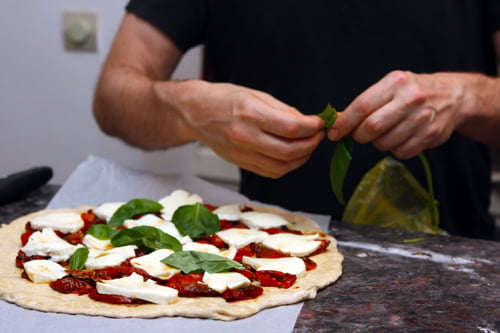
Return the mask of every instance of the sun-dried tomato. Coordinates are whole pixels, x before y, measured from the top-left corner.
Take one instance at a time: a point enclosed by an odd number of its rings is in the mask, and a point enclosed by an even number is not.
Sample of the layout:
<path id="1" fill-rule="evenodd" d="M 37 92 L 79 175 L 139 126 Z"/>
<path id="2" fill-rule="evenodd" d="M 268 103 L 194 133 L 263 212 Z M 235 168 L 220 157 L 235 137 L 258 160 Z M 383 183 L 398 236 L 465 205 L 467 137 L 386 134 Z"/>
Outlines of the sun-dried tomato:
<path id="1" fill-rule="evenodd" d="M 27 231 L 22 234 L 21 233 L 20 239 L 22 246 L 24 246 L 28 243 L 29 237 L 36 231 Z"/>
<path id="2" fill-rule="evenodd" d="M 81 279 L 71 276 L 67 276 L 50 283 L 51 288 L 62 293 L 69 294 L 74 294 L 81 295 L 90 293 L 93 289 L 93 286 L 89 282 L 91 281 Z"/>
<path id="3" fill-rule="evenodd" d="M 257 258 L 277 258 L 288 257 L 288 255 L 278 250 L 276 250 L 266 247 L 263 245 L 259 243 L 253 243 L 251 244 L 250 244 L 253 248 L 255 252 Z"/>
<path id="4" fill-rule="evenodd" d="M 38 230 L 33 229 L 30 222 L 27 222 L 25 225 L 25 232 L 22 234 L 21 234 L 20 238 L 22 246 L 25 246 L 27 243 L 29 238 L 33 233 L 37 231 Z"/>
<path id="5" fill-rule="evenodd" d="M 93 212 L 92 210 L 88 210 L 87 212 L 84 212 L 80 214 L 81 217 L 84 222 L 84 226 L 80 229 L 84 234 L 86 234 L 88 229 L 92 226 L 96 224 L 106 224 L 106 221 L 98 218 Z"/>
<path id="6" fill-rule="evenodd" d="M 288 227 L 284 226 L 280 227 L 282 228 L 272 228 L 262 229 L 262 231 L 264 231 L 268 233 L 269 234 L 288 233 L 300 235 L 302 235 L 302 232 L 297 230 L 289 229 Z"/>
<path id="7" fill-rule="evenodd" d="M 294 284 L 296 280 L 296 276 L 291 274 L 278 271 L 270 270 L 263 270 L 259 271 L 256 271 L 256 277 L 263 286 L 274 287 L 285 288 L 285 289 L 290 287 Z"/>
<path id="8" fill-rule="evenodd" d="M 213 235 L 204 236 L 199 242 L 201 243 L 205 243 L 213 245 L 220 249 L 225 249 L 227 248 L 227 244 L 218 236 L 215 234 L 211 234 Z"/>
<path id="9" fill-rule="evenodd" d="M 243 256 L 252 257 L 256 255 L 256 252 L 253 245 L 250 244 L 242 248 L 238 249 L 233 260 L 234 260 L 241 263 L 242 261 Z"/>
<path id="10" fill-rule="evenodd" d="M 211 211 L 213 211 L 217 209 L 219 207 L 217 206 L 204 203 L 206 204 L 204 204 L 205 208 L 206 208 Z"/>
<path id="11" fill-rule="evenodd" d="M 320 240 L 321 242 L 321 244 L 317 250 L 311 254 L 309 255 L 312 256 L 325 252 L 330 243 L 330 240 L 323 239 L 325 240 Z"/>
<path id="12" fill-rule="evenodd" d="M 96 276 L 96 272 L 94 270 L 90 269 L 79 270 L 77 269 L 70 269 L 72 270 L 67 270 L 68 276 L 84 280 L 93 285 L 95 285 Z"/>
<path id="13" fill-rule="evenodd" d="M 252 284 L 247 287 L 234 290 L 227 290 L 222 293 L 222 297 L 228 302 L 232 302 L 244 300 L 253 299 L 259 297 L 263 292 L 263 288 L 258 286 L 252 285 Z"/>
<path id="14" fill-rule="evenodd" d="M 87 210 L 87 211 L 80 214 L 81 217 L 85 224 L 86 223 L 94 223 L 96 219 L 97 221 L 97 216 L 94 214 L 92 210 Z"/>
<path id="15" fill-rule="evenodd" d="M 307 257 L 303 257 L 300 259 L 302 259 L 306 267 L 306 270 L 309 271 L 316 268 L 317 266 L 317 265 L 311 258 Z"/>
<path id="16" fill-rule="evenodd" d="M 67 234 L 63 236 L 63 239 L 69 243 L 74 245 L 81 244 L 84 236 L 86 235 L 80 230 L 75 232 Z"/>
<path id="17" fill-rule="evenodd" d="M 237 272 L 243 275 L 251 281 L 255 280 L 255 276 L 253 272 L 254 271 L 252 271 L 248 269 L 238 270 L 240 269 L 233 269 L 234 272 Z"/>
<path id="18" fill-rule="evenodd" d="M 246 225 L 239 221 L 232 221 L 224 220 L 220 220 L 220 230 L 224 230 L 232 228 L 245 229 L 250 229 Z"/>
<path id="19" fill-rule="evenodd" d="M 15 260 L 16 262 L 16 267 L 21 268 L 23 268 L 23 264 L 28 261 L 42 259 L 48 259 L 49 257 L 38 255 L 31 256 L 27 256 L 22 250 L 19 250 Z"/>
<path id="20" fill-rule="evenodd" d="M 91 298 L 97 301 L 109 303 L 113 304 L 128 305 L 136 305 L 145 304 L 149 303 L 149 302 L 142 300 L 128 297 L 119 295 L 115 295 L 99 294 L 96 289 L 94 289 L 87 295 Z"/>
<path id="21" fill-rule="evenodd" d="M 203 273 L 195 273 L 185 274 L 180 273 L 176 274 L 165 282 L 167 286 L 175 289 L 179 291 L 179 296 L 184 297 L 213 297 L 218 296 L 218 293 L 206 285 L 207 284 L 202 283 Z"/>
<path id="22" fill-rule="evenodd" d="M 129 276 L 133 273 L 136 273 L 146 278 L 151 278 L 151 276 L 145 271 L 141 269 L 130 266 L 119 265 L 121 266 L 113 266 L 95 270 L 95 274 L 96 279 L 108 280 L 111 279 L 116 279 L 124 277 Z"/>

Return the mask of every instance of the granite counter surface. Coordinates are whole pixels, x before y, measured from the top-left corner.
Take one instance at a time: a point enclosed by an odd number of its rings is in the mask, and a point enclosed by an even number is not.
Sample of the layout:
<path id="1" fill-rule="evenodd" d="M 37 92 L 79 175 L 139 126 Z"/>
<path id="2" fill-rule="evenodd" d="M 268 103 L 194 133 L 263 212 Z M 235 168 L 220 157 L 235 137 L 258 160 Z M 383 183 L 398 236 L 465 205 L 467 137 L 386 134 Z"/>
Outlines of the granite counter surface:
<path id="1" fill-rule="evenodd" d="M 297 333 L 314 332 L 465 332 L 500 333 L 500 242 L 476 240 L 459 237 L 425 235 L 396 230 L 332 222 L 331 232 L 337 239 L 340 250 L 344 256 L 343 275 L 336 283 L 320 291 L 315 299 L 305 302 L 293 332 Z M 23 200 L 0 207 L 0 222 L 5 223 L 33 211 L 43 209 L 59 188 L 54 185 L 46 185 L 30 194 Z M 424 239 L 417 242 L 406 242 L 420 237 Z"/>

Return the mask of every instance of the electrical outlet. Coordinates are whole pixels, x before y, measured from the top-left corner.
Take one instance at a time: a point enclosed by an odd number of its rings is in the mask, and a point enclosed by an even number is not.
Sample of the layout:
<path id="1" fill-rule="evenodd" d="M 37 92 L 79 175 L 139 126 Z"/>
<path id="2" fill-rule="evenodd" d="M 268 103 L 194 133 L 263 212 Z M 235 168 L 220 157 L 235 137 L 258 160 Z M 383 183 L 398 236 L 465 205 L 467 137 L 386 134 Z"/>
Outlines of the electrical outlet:
<path id="1" fill-rule="evenodd" d="M 65 11 L 63 14 L 63 33 L 64 47 L 68 50 L 82 51 L 97 52 L 97 24 L 98 18 L 96 12 L 88 11 Z"/>

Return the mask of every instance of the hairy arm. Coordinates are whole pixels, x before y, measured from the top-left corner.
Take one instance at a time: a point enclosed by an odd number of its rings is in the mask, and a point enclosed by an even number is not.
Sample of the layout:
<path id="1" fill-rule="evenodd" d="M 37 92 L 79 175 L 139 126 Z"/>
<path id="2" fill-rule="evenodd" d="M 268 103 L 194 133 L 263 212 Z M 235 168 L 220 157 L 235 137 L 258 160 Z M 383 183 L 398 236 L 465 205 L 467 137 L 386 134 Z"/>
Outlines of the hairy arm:
<path id="1" fill-rule="evenodd" d="M 96 89 L 93 108 L 95 117 L 104 132 L 117 137 L 132 145 L 146 149 L 161 149 L 179 145 L 192 141 L 199 141 L 209 146 L 224 159 L 241 167 L 265 176 L 277 178 L 306 162 L 323 137 L 323 122 L 319 117 L 302 115 L 298 110 L 279 101 L 266 93 L 227 83 L 211 83 L 199 80 L 174 81 L 170 78 L 182 55 L 172 40 L 141 19 L 126 13 L 104 66 Z"/>

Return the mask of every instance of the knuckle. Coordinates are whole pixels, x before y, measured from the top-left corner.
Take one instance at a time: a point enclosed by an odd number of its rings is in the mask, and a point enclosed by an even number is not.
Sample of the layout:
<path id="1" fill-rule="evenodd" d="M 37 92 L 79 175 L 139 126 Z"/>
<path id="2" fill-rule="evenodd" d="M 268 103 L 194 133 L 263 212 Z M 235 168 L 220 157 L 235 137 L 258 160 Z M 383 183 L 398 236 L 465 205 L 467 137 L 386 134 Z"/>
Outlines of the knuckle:
<path id="1" fill-rule="evenodd" d="M 376 134 L 380 133 L 384 130 L 385 126 L 385 124 L 383 120 L 378 117 L 369 117 L 365 122 L 366 129 L 371 133 L 376 135 Z"/>
<path id="2" fill-rule="evenodd" d="M 405 92 L 404 97 L 404 102 L 406 106 L 416 106 L 421 104 L 425 102 L 426 99 L 426 95 L 424 90 L 419 86 L 415 84 L 410 84 L 412 85 L 408 86 Z"/>
<path id="3" fill-rule="evenodd" d="M 389 143 L 389 142 L 383 139 L 378 139 L 373 142 L 373 143 L 377 149 L 384 151 L 387 151 L 391 149 L 392 147 Z"/>
<path id="4" fill-rule="evenodd" d="M 371 112 L 373 108 L 372 101 L 368 98 L 359 98 L 357 101 L 356 106 L 352 111 L 357 117 L 363 119 L 367 117 Z"/>
<path id="5" fill-rule="evenodd" d="M 411 73 L 407 71 L 397 70 L 396 70 L 389 73 L 388 76 L 392 83 L 398 85 L 404 85 L 408 84 L 411 80 Z"/>

